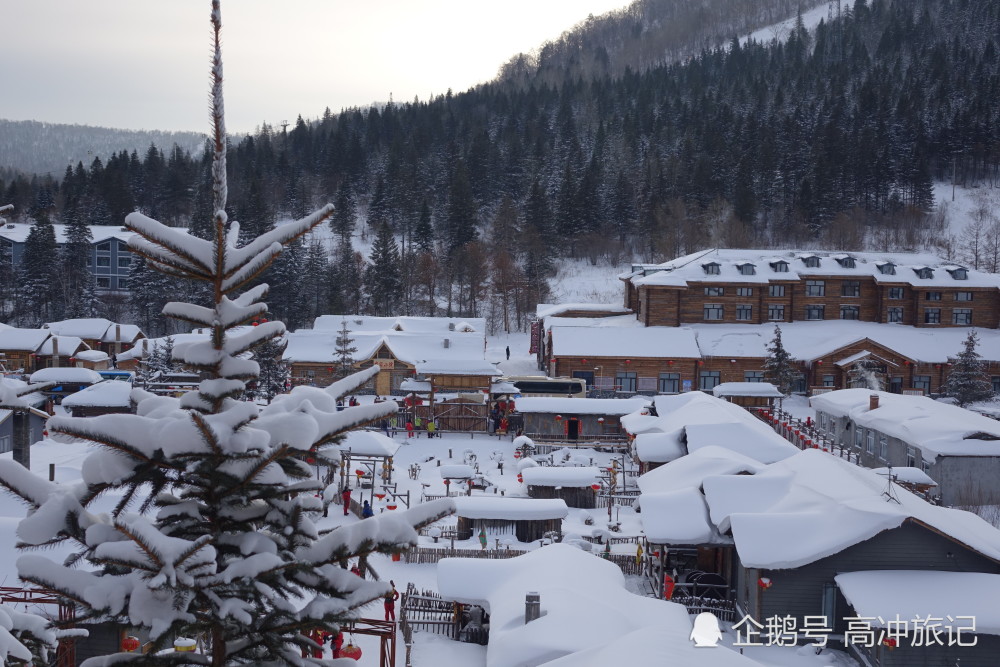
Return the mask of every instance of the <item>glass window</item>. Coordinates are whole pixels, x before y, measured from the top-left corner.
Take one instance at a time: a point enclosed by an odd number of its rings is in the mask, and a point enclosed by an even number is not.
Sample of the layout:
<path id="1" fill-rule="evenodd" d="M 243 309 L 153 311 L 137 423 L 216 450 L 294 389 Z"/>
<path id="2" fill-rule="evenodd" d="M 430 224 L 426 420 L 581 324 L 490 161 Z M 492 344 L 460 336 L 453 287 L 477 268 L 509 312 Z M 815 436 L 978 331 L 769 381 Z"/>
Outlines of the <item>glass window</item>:
<path id="1" fill-rule="evenodd" d="M 958 280 L 966 280 L 968 277 L 967 270 L 963 268 L 959 268 L 952 271 L 951 272 L 953 279 Z"/>
<path id="2" fill-rule="evenodd" d="M 813 256 L 803 257 L 804 266 L 812 268 L 818 268 L 820 265 L 820 261 L 819 257 Z"/>
<path id="3" fill-rule="evenodd" d="M 117 283 L 118 289 L 123 290 L 128 289 L 128 278 L 118 278 Z"/>
<path id="4" fill-rule="evenodd" d="M 933 279 L 933 270 L 925 267 L 925 268 L 914 269 L 919 279 Z"/>
<path id="5" fill-rule="evenodd" d="M 917 458 L 916 453 L 916 449 L 911 446 L 906 446 L 906 467 L 916 467 Z"/>
<path id="6" fill-rule="evenodd" d="M 765 381 L 764 375 L 764 371 L 744 371 L 744 381 L 754 383 L 761 383 Z"/>
<path id="7" fill-rule="evenodd" d="M 942 301 L 942 293 L 938 291 L 934 291 L 932 292 L 925 292 L 925 299 L 929 301 Z"/>
<path id="8" fill-rule="evenodd" d="M 863 429 L 855 425 L 854 430 L 854 445 L 857 449 L 861 449 L 863 444 Z"/>
<path id="9" fill-rule="evenodd" d="M 903 307 L 889 307 L 887 310 L 887 322 L 896 322 L 898 323 L 903 322 Z"/>
<path id="10" fill-rule="evenodd" d="M 938 308 L 929 308 L 925 310 L 924 319 L 925 323 L 932 324 L 940 324 L 941 320 L 941 310 Z"/>
<path id="11" fill-rule="evenodd" d="M 110 267 L 110 257 L 106 256 L 98 256 L 97 258 L 96 265 L 99 267 Z"/>
<path id="12" fill-rule="evenodd" d="M 841 295 L 848 297 L 856 297 L 860 296 L 860 281 L 843 281 L 841 285 Z"/>
<path id="13" fill-rule="evenodd" d="M 111 248 L 110 240 L 102 243 L 97 244 L 96 249 L 101 252 L 110 252 Z"/>
<path id="14" fill-rule="evenodd" d="M 699 389 L 703 391 L 710 391 L 720 383 L 720 371 L 703 371 L 700 373 L 699 384 Z"/>
<path id="15" fill-rule="evenodd" d="M 889 287 L 888 290 L 888 299 L 904 299 L 904 287 Z"/>
<path id="16" fill-rule="evenodd" d="M 856 268 L 856 263 L 854 257 L 844 257 L 837 260 L 840 265 L 845 268 Z"/>
<path id="17" fill-rule="evenodd" d="M 679 393 L 680 389 L 680 377 L 679 373 L 660 373 L 659 378 L 659 393 L 666 393 L 668 394 Z"/>
<path id="18" fill-rule="evenodd" d="M 131 256 L 118 256 L 118 267 L 122 268 L 126 268 L 130 267 L 131 263 Z"/>
<path id="19" fill-rule="evenodd" d="M 789 267 L 788 263 L 783 261 L 779 261 L 771 264 L 772 269 L 776 272 L 789 272 Z"/>
<path id="20" fill-rule="evenodd" d="M 927 461 L 921 460 L 921 470 L 926 474 L 930 472 L 930 465 Z"/>
<path id="21" fill-rule="evenodd" d="M 624 372 L 620 371 L 616 373 L 616 389 L 621 392 L 626 392 L 633 393 L 637 391 L 637 376 L 636 372 Z"/>
<path id="22" fill-rule="evenodd" d="M 736 310 L 736 319 L 739 321 L 748 321 L 752 319 L 752 306 L 743 304 L 745 305 L 737 305 Z"/>
<path id="23" fill-rule="evenodd" d="M 96 277 L 96 284 L 98 288 L 106 289 L 110 289 L 110 277 Z"/>
<path id="24" fill-rule="evenodd" d="M 931 376 L 927 375 L 915 375 L 913 378 L 913 389 L 922 389 L 924 393 L 930 393 Z"/>
<path id="25" fill-rule="evenodd" d="M 825 282 L 817 280 L 806 280 L 806 296 L 825 296 Z"/>
<path id="26" fill-rule="evenodd" d="M 769 285 L 769 297 L 784 297 L 786 285 Z"/>
<path id="27" fill-rule="evenodd" d="M 953 318 L 953 324 L 958 325 L 963 325 L 968 326 L 972 324 L 972 309 L 956 309 L 958 308 L 952 310 Z"/>
<path id="28" fill-rule="evenodd" d="M 751 264 L 743 264 L 739 266 L 739 270 L 740 274 L 745 275 L 755 275 L 755 265 Z"/>
<path id="29" fill-rule="evenodd" d="M 703 311 L 705 320 L 723 320 L 723 306 L 720 304 L 705 304 Z"/>
<path id="30" fill-rule="evenodd" d="M 884 461 L 888 461 L 888 443 L 886 435 L 879 435 L 879 458 Z"/>
<path id="31" fill-rule="evenodd" d="M 822 386 L 827 387 L 835 387 L 835 375 L 822 375 Z"/>
<path id="32" fill-rule="evenodd" d="M 806 305 L 806 320 L 824 320 L 825 306 L 821 305 Z"/>
<path id="33" fill-rule="evenodd" d="M 867 437 L 866 440 L 866 449 L 867 453 L 872 454 L 874 453 L 875 441 L 875 432 L 869 428 L 866 432 Z"/>
<path id="34" fill-rule="evenodd" d="M 711 275 L 720 275 L 720 265 L 717 263 L 709 263 L 703 265 L 704 273 Z"/>
<path id="35" fill-rule="evenodd" d="M 878 265 L 879 270 L 881 274 L 886 275 L 895 275 L 895 264 L 887 262 Z"/>
<path id="36" fill-rule="evenodd" d="M 753 296 L 753 287 L 737 287 L 737 296 L 746 297 Z"/>
<path id="37" fill-rule="evenodd" d="M 840 308 L 840 319 L 845 320 L 859 320 L 859 307 L 851 305 L 842 305 Z"/>
<path id="38" fill-rule="evenodd" d="M 724 292 L 724 287 L 705 287 L 704 292 L 706 296 L 723 296 Z"/>
<path id="39" fill-rule="evenodd" d="M 954 293 L 954 301 L 973 301 L 974 293 L 967 291 Z"/>
<path id="40" fill-rule="evenodd" d="M 768 319 L 771 321 L 782 321 L 785 319 L 784 310 L 784 305 L 780 304 L 768 304 Z"/>
<path id="41" fill-rule="evenodd" d="M 1000 376 L 991 376 L 991 382 L 994 393 L 1000 394 Z"/>

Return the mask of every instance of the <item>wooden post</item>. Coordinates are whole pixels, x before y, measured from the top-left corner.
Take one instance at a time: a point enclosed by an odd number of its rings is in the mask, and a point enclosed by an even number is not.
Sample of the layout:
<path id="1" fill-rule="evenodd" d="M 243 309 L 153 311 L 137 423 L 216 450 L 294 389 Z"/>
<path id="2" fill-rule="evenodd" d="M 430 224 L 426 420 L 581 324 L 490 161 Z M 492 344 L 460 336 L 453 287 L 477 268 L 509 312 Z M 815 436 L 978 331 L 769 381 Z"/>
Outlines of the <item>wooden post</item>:
<path id="1" fill-rule="evenodd" d="M 55 464 L 50 462 L 49 467 L 49 481 L 55 481 Z"/>

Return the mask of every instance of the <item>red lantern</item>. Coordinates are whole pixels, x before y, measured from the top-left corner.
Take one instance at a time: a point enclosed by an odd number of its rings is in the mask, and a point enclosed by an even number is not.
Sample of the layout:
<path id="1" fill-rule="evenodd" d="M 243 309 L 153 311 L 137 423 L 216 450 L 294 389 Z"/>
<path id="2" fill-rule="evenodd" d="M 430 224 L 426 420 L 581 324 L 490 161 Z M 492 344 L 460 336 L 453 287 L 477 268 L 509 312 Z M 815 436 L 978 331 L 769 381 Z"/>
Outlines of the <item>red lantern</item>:
<path id="1" fill-rule="evenodd" d="M 363 470 L 359 469 L 355 470 L 355 475 L 360 478 L 361 477 L 365 474 Z"/>
<path id="2" fill-rule="evenodd" d="M 896 639 L 891 637 L 887 637 L 881 642 L 885 647 L 890 650 L 894 650 L 898 644 Z"/>
<path id="3" fill-rule="evenodd" d="M 353 659 L 355 661 L 359 660 L 362 655 L 362 650 L 351 642 L 350 640 L 349 643 L 340 650 L 340 657 Z"/>
<path id="4" fill-rule="evenodd" d="M 766 590 L 772 587 L 773 584 L 770 578 L 766 577 L 761 577 L 758 581 L 759 586 L 762 590 Z"/>
<path id="5" fill-rule="evenodd" d="M 260 326 L 258 321 L 254 321 L 250 324 L 254 327 Z"/>
<path id="6" fill-rule="evenodd" d="M 123 638 L 121 645 L 123 651 L 128 652 L 132 652 L 140 648 L 141 644 L 140 640 L 134 636 L 127 636 Z"/>
<path id="7" fill-rule="evenodd" d="M 394 510 L 397 508 L 397 504 L 395 503 L 391 503 L 386 505 L 386 509 L 392 511 L 390 510 Z"/>
<path id="8" fill-rule="evenodd" d="M 583 364 L 587 364 L 588 363 L 587 359 L 581 359 L 581 363 Z"/>
<path id="9" fill-rule="evenodd" d="M 818 365 L 822 365 L 823 363 L 823 361 L 821 360 L 817 360 L 816 363 Z"/>
<path id="10" fill-rule="evenodd" d="M 560 421 L 564 418 L 560 415 L 558 413 L 555 417 L 555 421 Z"/>
<path id="11" fill-rule="evenodd" d="M 697 363 L 698 366 L 700 366 L 704 365 L 704 362 L 700 360 Z"/>
<path id="12" fill-rule="evenodd" d="M 596 492 L 600 490 L 601 486 L 600 484 L 595 483 L 591 485 L 591 488 Z"/>
<path id="13" fill-rule="evenodd" d="M 382 500 L 386 497 L 386 494 L 384 493 L 378 493 L 374 494 L 377 499 L 381 501 Z"/>
<path id="14" fill-rule="evenodd" d="M 520 473 L 518 473 L 517 478 L 518 483 L 523 483 L 523 475 Z"/>
<path id="15" fill-rule="evenodd" d="M 451 484 L 451 480 L 446 478 L 445 480 L 444 478 L 444 483 L 447 487 L 448 486 Z"/>
<path id="16" fill-rule="evenodd" d="M 626 359 L 624 363 L 626 364 L 630 364 L 632 360 Z"/>
<path id="17" fill-rule="evenodd" d="M 522 455 L 520 451 L 516 449 L 513 455 L 515 459 L 519 459 L 521 456 Z"/>
<path id="18" fill-rule="evenodd" d="M 605 423 L 605 419 L 603 417 L 599 417 L 596 421 L 600 424 L 604 424 Z"/>
<path id="19" fill-rule="evenodd" d="M 305 461 L 309 464 L 313 464 L 315 463 L 315 459 L 311 457 L 307 457 Z"/>
<path id="20" fill-rule="evenodd" d="M 668 359 L 667 364 L 672 366 L 674 363 L 674 361 L 673 360 L 669 360 Z"/>
<path id="21" fill-rule="evenodd" d="M 76 360 L 76 358 L 74 357 L 70 357 L 69 360 L 71 362 L 75 362 Z"/>
<path id="22" fill-rule="evenodd" d="M 262 318 L 261 321 L 261 323 L 267 323 L 269 320 L 266 318 Z"/>

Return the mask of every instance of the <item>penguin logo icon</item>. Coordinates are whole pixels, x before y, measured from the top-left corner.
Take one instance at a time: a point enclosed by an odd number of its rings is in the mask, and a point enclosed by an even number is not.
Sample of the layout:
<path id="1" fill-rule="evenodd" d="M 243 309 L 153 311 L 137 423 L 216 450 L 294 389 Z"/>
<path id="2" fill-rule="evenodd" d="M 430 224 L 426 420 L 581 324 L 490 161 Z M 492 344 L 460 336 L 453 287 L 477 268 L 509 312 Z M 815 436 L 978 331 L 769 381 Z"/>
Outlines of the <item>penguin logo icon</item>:
<path id="1" fill-rule="evenodd" d="M 715 647 L 722 638 L 717 617 L 712 612 L 702 612 L 695 617 L 692 630 L 689 639 L 694 642 L 696 648 L 705 647 Z"/>

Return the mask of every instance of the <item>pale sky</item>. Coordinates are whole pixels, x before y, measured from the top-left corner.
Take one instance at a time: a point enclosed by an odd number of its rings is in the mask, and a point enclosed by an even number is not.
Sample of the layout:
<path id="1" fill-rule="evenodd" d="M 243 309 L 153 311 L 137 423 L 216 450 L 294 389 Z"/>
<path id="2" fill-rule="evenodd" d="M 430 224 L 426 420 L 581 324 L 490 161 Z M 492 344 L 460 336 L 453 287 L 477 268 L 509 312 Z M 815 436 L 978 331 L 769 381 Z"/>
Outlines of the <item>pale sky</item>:
<path id="1" fill-rule="evenodd" d="M 629 5 L 629 0 L 397 0 L 223 0 L 222 11 L 227 129 L 232 133 L 250 132 L 261 123 L 319 117 L 327 106 L 333 111 L 392 99 L 401 102 L 464 90 L 493 78 L 500 66 L 516 53 L 532 51 L 588 17 Z M 208 70 L 210 51 L 210 0 L 0 0 L 0 118 L 127 128 L 208 132 Z"/>

